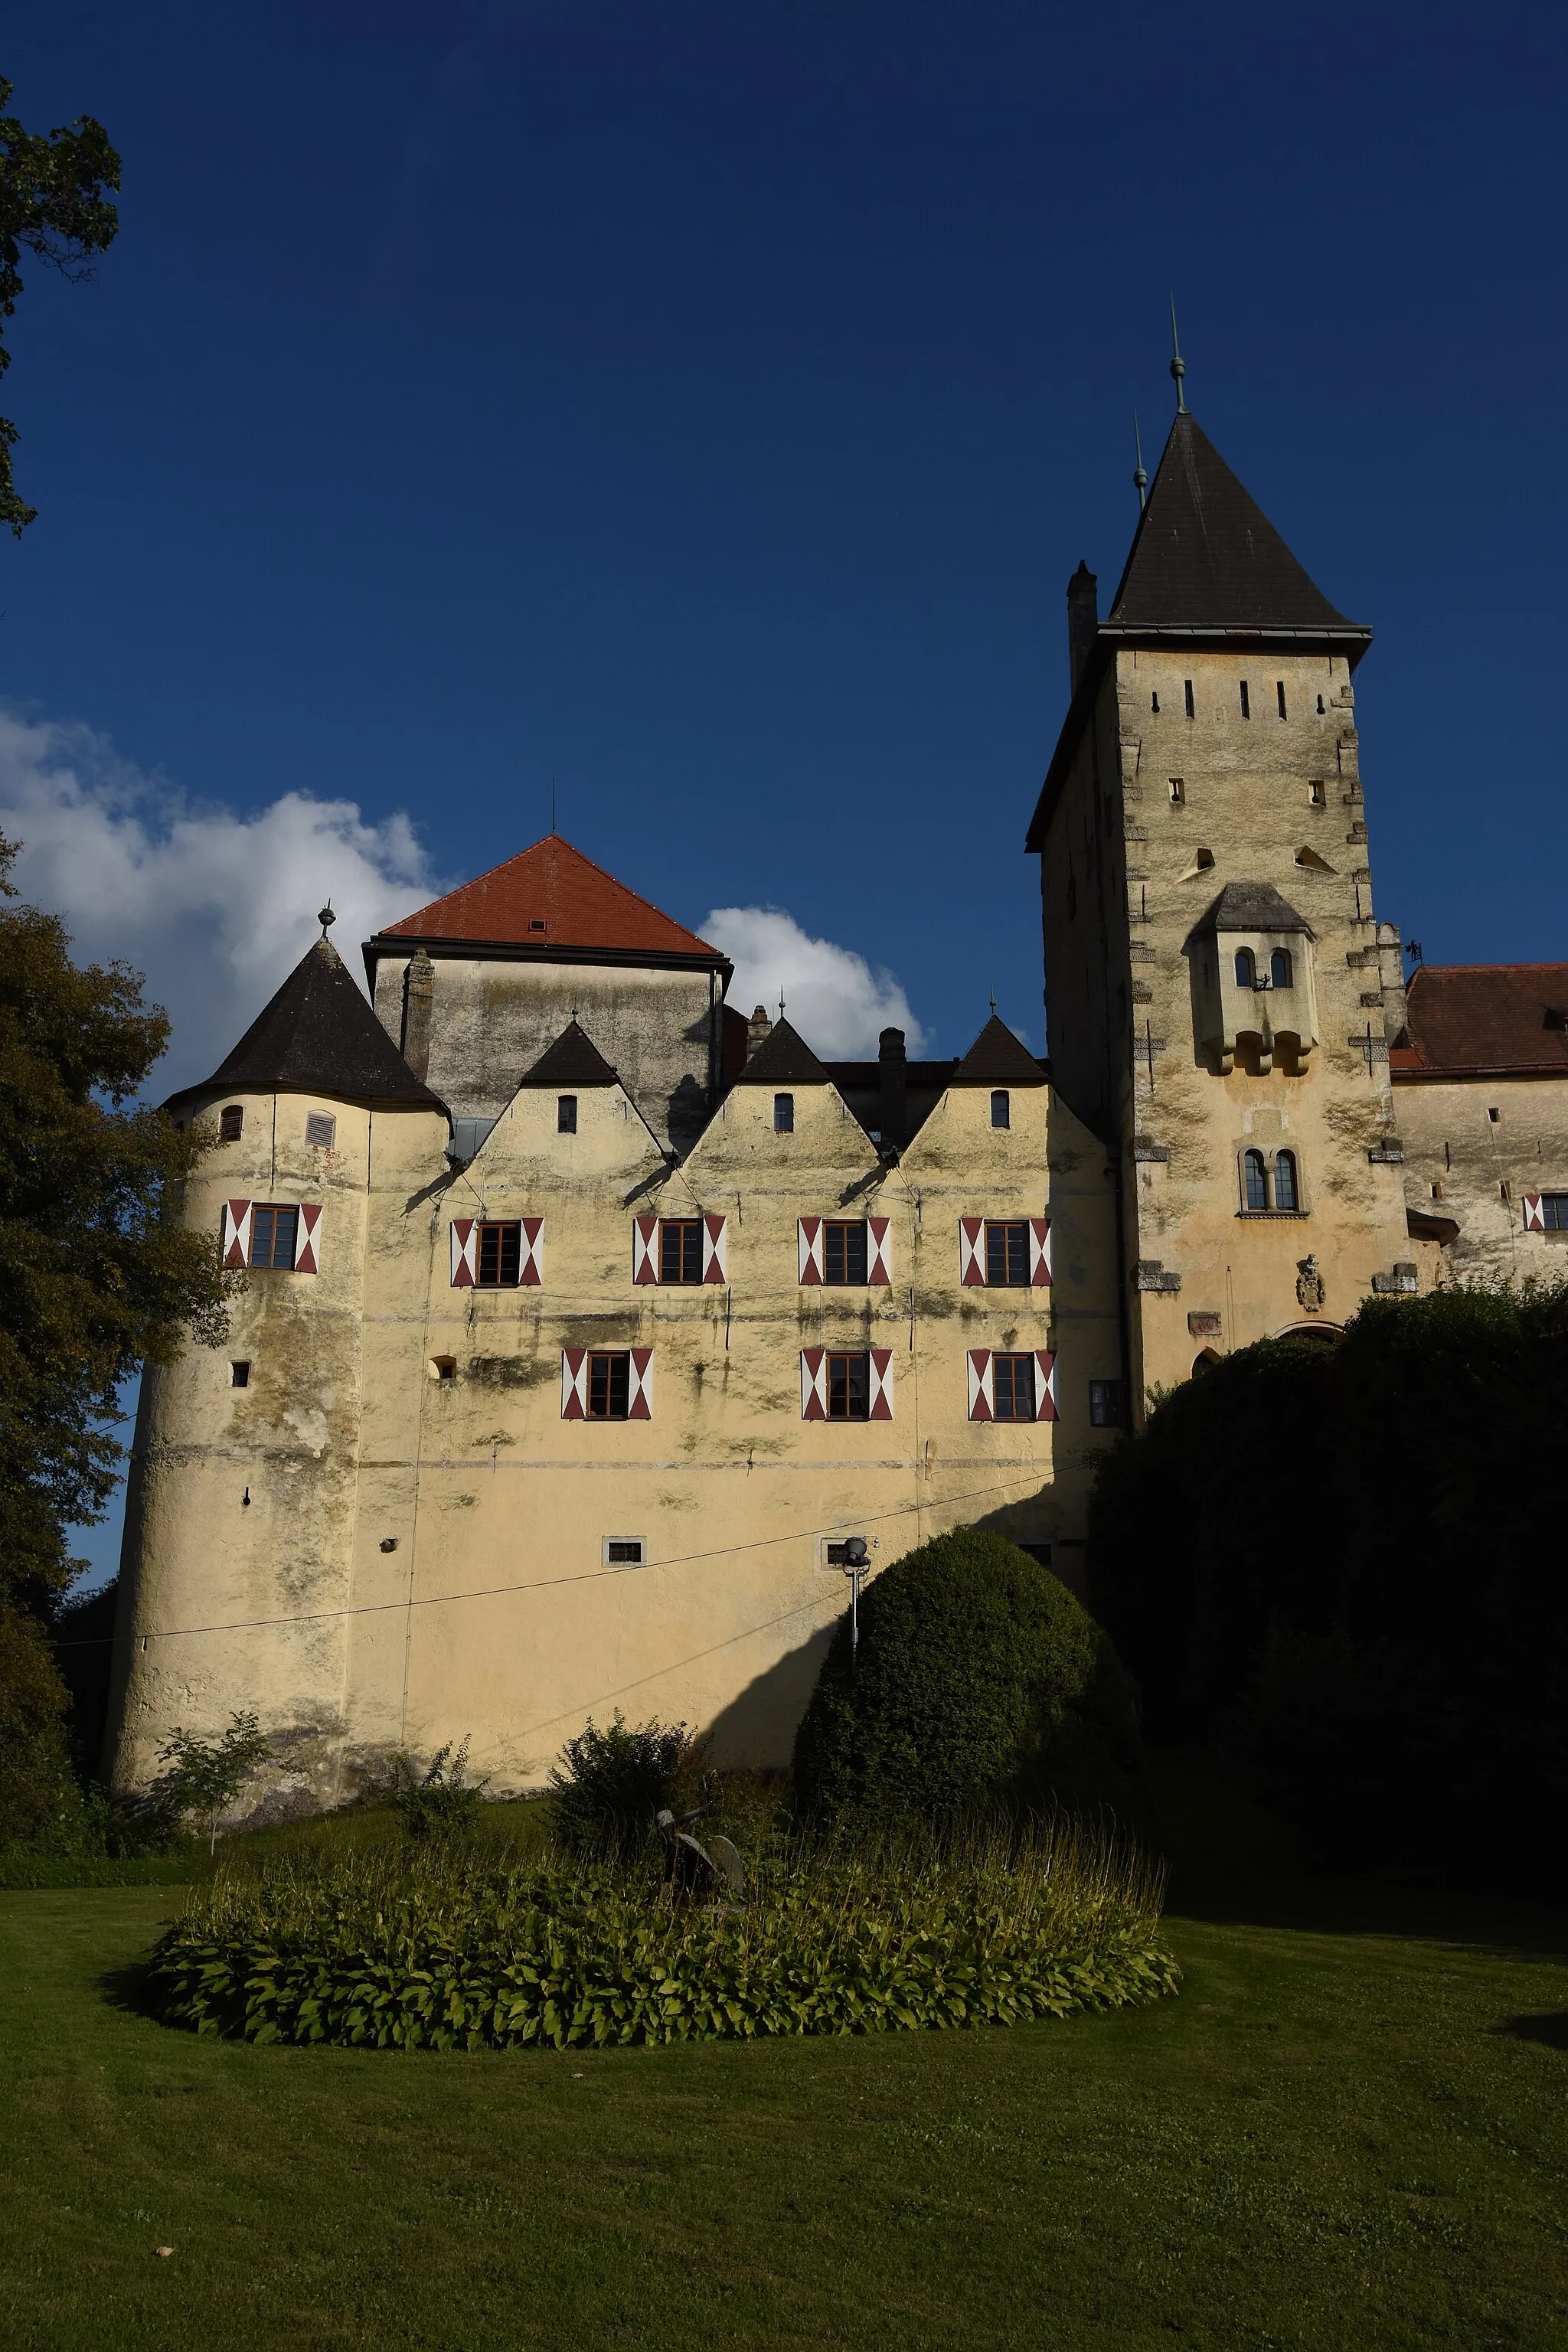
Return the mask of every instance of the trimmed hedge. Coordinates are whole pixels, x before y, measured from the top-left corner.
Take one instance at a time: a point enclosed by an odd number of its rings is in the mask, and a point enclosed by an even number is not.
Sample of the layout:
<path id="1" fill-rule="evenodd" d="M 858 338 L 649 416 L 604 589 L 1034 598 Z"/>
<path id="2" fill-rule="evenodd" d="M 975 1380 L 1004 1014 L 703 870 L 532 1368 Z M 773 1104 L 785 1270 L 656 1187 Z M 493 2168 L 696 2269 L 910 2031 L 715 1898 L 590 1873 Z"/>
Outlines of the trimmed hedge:
<path id="1" fill-rule="evenodd" d="M 998 1807 L 1014 1811 L 1110 1806 L 1139 1811 L 1140 1746 L 1131 1691 L 1108 1636 L 1052 1572 L 994 1532 L 967 1528 L 934 1539 L 891 1564 L 861 1596 L 858 1655 L 852 1660 L 848 1619 L 837 1628 L 797 1735 L 794 1758 L 797 1800 L 807 1814 L 934 1819 Z"/>
<path id="2" fill-rule="evenodd" d="M 1156 1940 L 1157 1885 L 1138 1860 L 1063 1843 L 1010 1856 L 999 1846 L 907 1863 L 803 1856 L 756 1875 L 743 1906 L 674 1902 L 658 1880 L 556 1858 L 528 1867 L 428 1875 L 348 1866 L 313 1880 L 278 1869 L 249 1881 L 220 1876 L 159 1944 L 151 1972 L 155 2005 L 167 2022 L 245 2040 L 394 2048 L 568 2047 L 998 2024 L 1145 2001 L 1176 1990 L 1177 1968 Z"/>

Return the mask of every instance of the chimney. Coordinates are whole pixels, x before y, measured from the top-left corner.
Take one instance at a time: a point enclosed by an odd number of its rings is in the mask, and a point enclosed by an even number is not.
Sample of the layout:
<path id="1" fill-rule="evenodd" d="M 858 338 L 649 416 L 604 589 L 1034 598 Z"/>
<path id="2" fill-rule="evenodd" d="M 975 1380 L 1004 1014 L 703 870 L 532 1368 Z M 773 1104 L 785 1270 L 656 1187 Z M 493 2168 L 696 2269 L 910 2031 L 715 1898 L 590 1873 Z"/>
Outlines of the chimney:
<path id="1" fill-rule="evenodd" d="M 1097 576 L 1090 572 L 1082 559 L 1067 589 L 1070 691 L 1075 695 L 1086 668 L 1090 648 L 1099 627 Z"/>
<path id="2" fill-rule="evenodd" d="M 879 1057 L 881 1141 L 884 1149 L 901 1146 L 907 1139 L 907 1064 L 904 1031 L 890 1026 L 880 1033 Z"/>
<path id="3" fill-rule="evenodd" d="M 425 950 L 421 947 L 416 950 L 405 968 L 401 1045 L 403 1056 L 415 1076 L 423 1082 L 428 1076 L 429 1041 L 433 996 L 434 964 Z"/>
<path id="4" fill-rule="evenodd" d="M 747 1025 L 747 1040 L 746 1057 L 748 1061 L 753 1057 L 771 1033 L 772 1024 L 764 1006 L 760 1004 L 755 1007 Z"/>

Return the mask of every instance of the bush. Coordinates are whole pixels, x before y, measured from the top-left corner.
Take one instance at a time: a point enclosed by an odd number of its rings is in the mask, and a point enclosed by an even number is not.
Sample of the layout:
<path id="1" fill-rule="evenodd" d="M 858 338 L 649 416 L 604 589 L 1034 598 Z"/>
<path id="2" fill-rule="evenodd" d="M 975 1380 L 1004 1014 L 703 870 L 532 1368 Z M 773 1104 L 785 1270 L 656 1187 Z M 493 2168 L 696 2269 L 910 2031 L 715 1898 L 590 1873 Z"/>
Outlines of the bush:
<path id="1" fill-rule="evenodd" d="M 1342 1859 L 1381 1858 L 1510 1869 L 1558 1839 L 1568 1792 L 1568 1591 L 1559 1564 L 1568 1506 L 1568 1283 L 1549 1286 L 1457 1288 L 1417 1300 L 1371 1300 L 1332 1349 L 1277 1341 L 1242 1350 L 1158 1403 L 1142 1433 L 1102 1462 L 1090 1507 L 1090 1594 L 1142 1686 L 1147 1721 L 1157 1737 L 1209 1741 L 1246 1767 L 1259 1792 Z"/>
<path id="2" fill-rule="evenodd" d="M 41 1625 L 20 1611 L 0 1601 L 0 1852 L 75 1853 L 89 1832 L 81 1791 L 75 1778 L 64 1714 L 68 1699 Z"/>
<path id="3" fill-rule="evenodd" d="M 489 1777 L 470 1782 L 466 1772 L 469 1741 L 467 1736 L 455 1749 L 450 1742 L 441 1748 L 422 1774 L 412 1758 L 401 1754 L 395 1760 L 387 1801 L 399 1817 L 404 1832 L 415 1842 L 450 1840 L 471 1835 L 477 1826 Z"/>
<path id="4" fill-rule="evenodd" d="M 1176 1988 L 1177 1969 L 1157 1941 L 1159 1880 L 1135 1853 L 1062 1832 L 1015 1843 L 1001 1834 L 862 1851 L 797 1844 L 752 1877 L 744 1903 L 673 1900 L 658 1867 L 587 1864 L 561 1853 L 500 1870 L 437 1853 L 344 1856 L 316 1874 L 276 1863 L 257 1874 L 225 1864 L 157 1947 L 151 1975 L 155 2000 L 166 2021 L 256 2042 L 323 2042 L 387 2048 L 620 2044 L 1002 2023 L 1151 2000 Z"/>
<path id="5" fill-rule="evenodd" d="M 583 1732 L 565 1744 L 563 1765 L 551 1769 L 552 1822 L 556 1838 L 567 1852 L 584 1858 L 632 1860 L 640 1853 L 653 1833 L 656 1815 L 661 1808 L 685 1811 L 695 1801 L 701 1773 L 700 1752 L 683 1725 L 668 1726 L 655 1720 L 639 1727 L 627 1726 L 618 1709 L 610 1727 L 600 1729 L 591 1720 Z"/>
<path id="6" fill-rule="evenodd" d="M 797 1799 L 807 1813 L 934 1818 L 999 1806 L 1012 1811 L 1138 1804 L 1139 1741 L 1131 1690 L 1109 1639 L 1058 1578 L 1016 1547 L 987 1530 L 963 1529 L 933 1540 L 890 1565 L 861 1597 L 858 1657 L 852 1664 L 849 1622 L 839 1624 L 797 1735 L 794 1759 Z"/>

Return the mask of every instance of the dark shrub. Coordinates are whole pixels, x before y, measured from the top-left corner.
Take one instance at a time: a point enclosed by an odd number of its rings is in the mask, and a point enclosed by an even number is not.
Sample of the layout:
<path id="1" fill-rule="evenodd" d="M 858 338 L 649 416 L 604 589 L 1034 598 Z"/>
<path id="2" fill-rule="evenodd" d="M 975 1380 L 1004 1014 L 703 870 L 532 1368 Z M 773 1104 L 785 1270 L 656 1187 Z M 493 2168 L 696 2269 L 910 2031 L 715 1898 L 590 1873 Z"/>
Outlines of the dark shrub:
<path id="1" fill-rule="evenodd" d="M 550 1780 L 554 1835 L 572 1853 L 587 1857 L 632 1859 L 642 1851 L 653 1832 L 657 1812 L 665 1806 L 682 1811 L 696 1801 L 694 1785 L 700 1770 L 696 1746 L 682 1725 L 666 1726 L 656 1720 L 642 1726 L 627 1726 L 618 1709 L 610 1727 L 601 1728 L 590 1722 L 580 1735 L 565 1743 L 563 1766 L 552 1769 Z"/>
<path id="2" fill-rule="evenodd" d="M 868 1586 L 861 1601 L 858 1659 L 852 1668 L 848 1620 L 837 1631 L 795 1740 L 795 1769 L 798 1801 L 807 1813 L 926 1817 L 997 1806 L 1016 1810 L 1136 1803 L 1139 1742 L 1129 1685 L 1106 1634 L 1054 1575 L 999 1535 L 964 1528 L 930 1542 L 894 1563 Z"/>
<path id="3" fill-rule="evenodd" d="M 437 1750 L 423 1774 L 410 1756 L 397 1756 L 386 1801 L 398 1815 L 405 1833 L 416 1843 L 455 1841 L 470 1836 L 478 1825 L 489 1775 L 474 1781 L 468 1775 L 468 1737 L 458 1746 L 447 1743 Z"/>

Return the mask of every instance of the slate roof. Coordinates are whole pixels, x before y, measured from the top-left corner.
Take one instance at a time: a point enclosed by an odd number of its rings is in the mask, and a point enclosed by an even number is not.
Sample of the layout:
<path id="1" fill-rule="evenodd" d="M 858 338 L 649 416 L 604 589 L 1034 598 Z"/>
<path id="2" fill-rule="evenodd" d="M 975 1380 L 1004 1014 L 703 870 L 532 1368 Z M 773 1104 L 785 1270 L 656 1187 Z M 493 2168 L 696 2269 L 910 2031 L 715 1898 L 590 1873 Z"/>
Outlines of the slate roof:
<path id="1" fill-rule="evenodd" d="M 1047 1085 L 1049 1077 L 1026 1047 L 996 1014 L 993 1013 L 973 1044 L 954 1067 L 948 1084 L 953 1087 L 1013 1087 Z"/>
<path id="2" fill-rule="evenodd" d="M 1568 963 L 1461 967 L 1419 966 L 1407 986 L 1407 1028 L 1390 1055 L 1394 1078 L 1492 1074 L 1568 1076 Z"/>
<path id="3" fill-rule="evenodd" d="M 446 1105 L 415 1076 L 329 940 L 315 942 L 204 1087 L 185 1087 L 170 1101 L 215 1087 L 307 1091 L 378 1104 L 409 1104 L 446 1111 Z"/>
<path id="4" fill-rule="evenodd" d="M 773 1024 L 766 1039 L 741 1070 L 734 1083 L 738 1086 L 831 1085 L 829 1071 L 788 1021 L 781 1016 Z"/>
<path id="5" fill-rule="evenodd" d="M 1272 885 L 1261 882 L 1237 881 L 1227 883 L 1193 929 L 1193 938 L 1213 932 L 1297 932 L 1315 937 L 1309 923 Z"/>
<path id="6" fill-rule="evenodd" d="M 574 951 L 616 960 L 696 963 L 729 972 L 731 966 L 720 951 L 619 881 L 562 837 L 554 834 L 377 934 L 365 952 L 394 953 L 415 942 L 446 949 L 488 947 L 533 953 L 546 959 Z"/>
<path id="7" fill-rule="evenodd" d="M 618 1075 L 574 1017 L 564 1031 L 519 1080 L 519 1088 L 590 1088 L 620 1084 Z"/>
<path id="8" fill-rule="evenodd" d="M 1310 632 L 1355 628 L 1321 592 L 1190 414 L 1175 417 L 1107 619 L 1110 625 L 1128 630 L 1173 628 L 1222 631 L 1280 628 Z"/>

